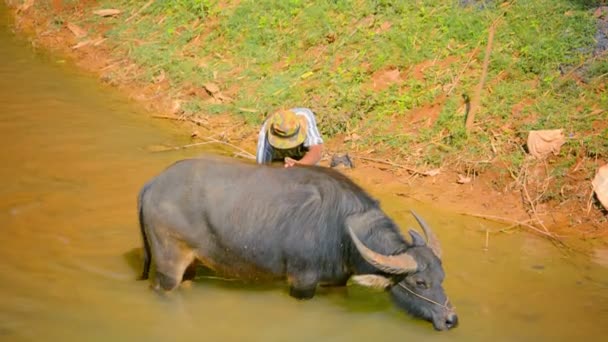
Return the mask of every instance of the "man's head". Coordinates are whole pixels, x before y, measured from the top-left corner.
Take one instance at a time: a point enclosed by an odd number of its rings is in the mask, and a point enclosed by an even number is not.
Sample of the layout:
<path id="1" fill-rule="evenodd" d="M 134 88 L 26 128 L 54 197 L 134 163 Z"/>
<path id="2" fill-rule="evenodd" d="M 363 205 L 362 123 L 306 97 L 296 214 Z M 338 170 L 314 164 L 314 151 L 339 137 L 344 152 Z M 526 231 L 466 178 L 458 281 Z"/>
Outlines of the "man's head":
<path id="1" fill-rule="evenodd" d="M 306 138 L 307 128 L 307 122 L 305 116 L 296 115 L 296 113 L 290 110 L 279 110 L 270 116 L 267 126 L 269 143 L 275 148 L 280 149 L 291 149 L 303 143 Z"/>

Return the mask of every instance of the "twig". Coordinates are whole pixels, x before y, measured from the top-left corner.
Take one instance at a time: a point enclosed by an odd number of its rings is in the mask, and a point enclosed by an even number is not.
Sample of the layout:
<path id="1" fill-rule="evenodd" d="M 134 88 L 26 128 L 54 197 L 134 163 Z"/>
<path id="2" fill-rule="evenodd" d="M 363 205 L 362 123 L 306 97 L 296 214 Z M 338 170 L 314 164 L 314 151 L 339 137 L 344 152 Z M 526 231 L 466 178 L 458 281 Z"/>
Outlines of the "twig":
<path id="1" fill-rule="evenodd" d="M 255 160 L 256 158 L 252 155 L 248 153 L 246 154 L 242 152 L 240 152 L 233 154 L 237 157 L 242 157 L 248 159 Z"/>
<path id="2" fill-rule="evenodd" d="M 166 147 L 166 148 L 154 151 L 155 152 L 165 152 L 170 151 L 183 149 L 200 146 L 210 144 L 214 142 L 206 141 L 205 142 L 201 142 L 189 144 L 178 146 Z"/>
<path id="3" fill-rule="evenodd" d="M 394 163 L 395 162 L 387 161 L 383 160 L 374 158 L 358 156 L 354 156 L 352 157 L 357 158 L 363 160 L 385 164 L 400 168 L 412 173 L 423 175 L 425 175 L 425 173 L 412 168 L 407 167 L 403 165 Z"/>
<path id="4" fill-rule="evenodd" d="M 527 200 L 531 207 L 533 215 L 534 216 L 536 220 L 547 233 L 549 231 L 548 230 L 544 225 L 537 215 L 537 211 L 534 202 L 531 198 L 527 189 L 527 178 L 525 178 L 523 182 L 523 188 L 524 194 Z"/>
<path id="5" fill-rule="evenodd" d="M 473 98 L 471 102 L 470 111 L 467 116 L 465 126 L 467 132 L 469 132 L 473 125 L 476 112 L 480 102 L 481 94 L 483 90 L 485 81 L 487 77 L 488 69 L 495 31 L 498 21 L 499 23 L 500 16 L 492 23 L 489 29 L 488 36 L 488 40 L 485 53 L 483 65 L 482 73 Z"/>
<path id="6" fill-rule="evenodd" d="M 590 212 L 593 204 L 593 200 L 594 190 L 592 189 L 591 188 L 589 198 L 587 202 L 586 214 L 589 215 Z"/>
<path id="7" fill-rule="evenodd" d="M 545 232 L 549 232 L 547 228 L 542 222 L 538 216 L 538 215 L 535 204 L 536 201 L 533 201 L 528 191 L 527 186 L 527 179 L 528 181 L 527 172 L 527 167 L 523 172 L 524 174 L 522 182 L 522 186 L 523 192 L 532 210 L 533 215 L 537 222 L 545 231 Z"/>
<path id="8" fill-rule="evenodd" d="M 222 141 L 212 138 L 206 138 L 210 140 L 208 142 L 212 143 L 216 143 L 225 145 L 233 148 L 245 155 L 252 159 L 255 159 L 255 155 L 233 144 L 232 144 Z"/>
<path id="9" fill-rule="evenodd" d="M 255 159 L 255 155 L 254 155 L 247 151 L 233 144 L 227 142 L 221 141 L 211 137 L 206 137 L 207 141 L 200 142 L 196 143 L 188 144 L 180 146 L 168 147 L 164 149 L 156 151 L 154 152 L 164 152 L 183 149 L 194 147 L 211 144 L 215 143 L 225 145 L 230 147 L 238 151 L 239 151 L 238 156 L 244 157 L 250 159 Z"/>
<path id="10" fill-rule="evenodd" d="M 497 231 L 500 232 L 505 232 L 513 228 L 520 226 L 520 222 L 527 223 L 531 221 L 535 221 L 532 219 L 528 219 L 523 221 L 522 221 L 511 224 L 511 225 L 501 229 Z"/>
<path id="11" fill-rule="evenodd" d="M 125 59 L 122 59 L 114 63 L 110 64 L 106 66 L 101 69 L 100 70 L 100 71 L 104 71 L 111 68 L 115 67 L 125 62 Z"/>
<path id="12" fill-rule="evenodd" d="M 490 215 L 486 215 L 470 213 L 459 213 L 462 215 L 466 215 L 485 219 L 496 220 L 513 224 L 528 228 L 540 234 L 556 240 L 563 244 L 559 238 L 553 234 L 539 229 L 523 221 L 514 220 L 502 217 Z"/>
<path id="13" fill-rule="evenodd" d="M 128 22 L 138 15 L 143 11 L 149 7 L 153 2 L 154 4 L 154 0 L 150 0 L 145 4 L 136 12 L 124 21 L 127 22 Z"/>
<path id="14" fill-rule="evenodd" d="M 153 118 L 164 119 L 180 121 L 189 121 L 194 123 L 200 126 L 206 127 L 207 123 L 201 120 L 196 119 L 187 117 L 180 116 L 180 117 L 175 116 L 159 115 L 152 115 Z"/>

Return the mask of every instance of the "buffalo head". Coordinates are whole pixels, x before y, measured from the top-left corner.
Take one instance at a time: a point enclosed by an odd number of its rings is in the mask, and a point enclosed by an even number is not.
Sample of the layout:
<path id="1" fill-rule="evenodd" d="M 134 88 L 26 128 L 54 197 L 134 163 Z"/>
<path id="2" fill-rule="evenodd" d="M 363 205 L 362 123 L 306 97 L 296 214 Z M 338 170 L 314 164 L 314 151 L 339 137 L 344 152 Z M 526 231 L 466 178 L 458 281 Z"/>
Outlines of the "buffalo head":
<path id="1" fill-rule="evenodd" d="M 425 221 L 412 211 L 412 213 L 424 231 L 426 240 L 413 230 L 409 231 L 412 241 L 403 253 L 395 255 L 385 255 L 374 251 L 367 247 L 356 235 L 349 226 L 349 233 L 358 251 L 365 260 L 379 270 L 383 274 L 368 274 L 356 276 L 352 279 L 363 285 L 385 289 L 389 291 L 394 302 L 400 307 L 414 316 L 431 321 L 436 330 L 445 330 L 455 327 L 459 321 L 448 299 L 442 286 L 444 278 L 444 273 L 441 262 L 441 250 L 437 239 Z"/>

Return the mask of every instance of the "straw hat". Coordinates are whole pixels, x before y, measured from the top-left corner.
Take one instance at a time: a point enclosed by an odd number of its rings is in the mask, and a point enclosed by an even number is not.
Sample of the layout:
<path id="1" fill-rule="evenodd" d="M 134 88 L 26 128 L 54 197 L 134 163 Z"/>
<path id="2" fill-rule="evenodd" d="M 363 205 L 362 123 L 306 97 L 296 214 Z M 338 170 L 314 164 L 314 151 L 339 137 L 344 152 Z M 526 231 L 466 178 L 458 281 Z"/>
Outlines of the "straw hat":
<path id="1" fill-rule="evenodd" d="M 305 117 L 297 114 L 291 110 L 279 110 L 270 117 L 267 127 L 269 143 L 274 147 L 280 149 L 290 149 L 303 143 L 306 138 L 307 128 L 307 121 Z"/>

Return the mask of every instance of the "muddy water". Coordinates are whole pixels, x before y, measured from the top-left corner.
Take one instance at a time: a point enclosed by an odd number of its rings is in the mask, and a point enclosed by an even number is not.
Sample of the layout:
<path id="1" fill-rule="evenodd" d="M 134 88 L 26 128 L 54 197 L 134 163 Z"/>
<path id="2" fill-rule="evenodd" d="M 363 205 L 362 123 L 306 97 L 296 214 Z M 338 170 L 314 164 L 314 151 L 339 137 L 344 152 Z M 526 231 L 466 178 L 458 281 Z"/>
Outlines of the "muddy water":
<path id="1" fill-rule="evenodd" d="M 608 335 L 608 268 L 590 258 L 564 255 L 552 244 L 529 234 L 491 234 L 487 244 L 484 231 L 501 228 L 488 222 L 457 216 L 374 189 L 388 212 L 405 227 L 415 225 L 405 209 L 413 206 L 434 226 L 443 244 L 447 277 L 445 285 L 461 318 L 461 326 L 447 333 L 435 333 L 429 323 L 414 320 L 395 309 L 384 294 L 353 286 L 343 289 L 322 290 L 312 301 L 299 302 L 291 299 L 281 285 L 249 285 L 200 275 L 192 285 L 162 299 L 149 290 L 147 283 L 134 281 L 139 269 L 140 240 L 135 209 L 135 195 L 144 181 L 175 160 L 201 152 L 153 153 L 146 148 L 150 145 L 187 143 L 168 125 L 147 120 L 125 100 L 51 57 L 36 54 L 25 44 L 12 38 L 5 26 L 0 26 L 0 251 L 0 340 L 127 341 L 135 340 L 280 341 L 355 341 L 440 340 L 483 341 L 601 340 Z"/>

